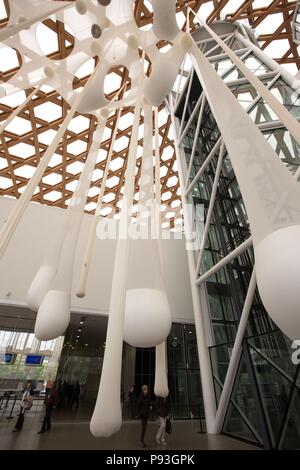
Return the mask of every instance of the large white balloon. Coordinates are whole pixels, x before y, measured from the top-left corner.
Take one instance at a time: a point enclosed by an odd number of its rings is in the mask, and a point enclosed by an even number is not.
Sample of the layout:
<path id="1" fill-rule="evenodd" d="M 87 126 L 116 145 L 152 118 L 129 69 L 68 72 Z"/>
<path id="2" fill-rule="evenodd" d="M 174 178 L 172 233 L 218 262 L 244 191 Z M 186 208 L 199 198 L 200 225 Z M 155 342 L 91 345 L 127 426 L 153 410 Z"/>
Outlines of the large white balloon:
<path id="1" fill-rule="evenodd" d="M 292 340 L 300 338 L 300 290 L 299 286 L 300 278 L 300 252 L 299 248 L 300 240 L 300 225 L 294 225 L 274 231 L 259 243 L 255 251 L 257 283 L 259 292 L 263 303 L 267 311 L 272 319 L 281 330 Z"/>
<path id="2" fill-rule="evenodd" d="M 171 313 L 169 303 L 166 295 L 164 291 L 156 289 L 133 289 L 127 291 L 125 309 L 124 332 L 124 341 L 135 347 L 152 347 L 161 344 L 168 337 L 171 327 Z"/>

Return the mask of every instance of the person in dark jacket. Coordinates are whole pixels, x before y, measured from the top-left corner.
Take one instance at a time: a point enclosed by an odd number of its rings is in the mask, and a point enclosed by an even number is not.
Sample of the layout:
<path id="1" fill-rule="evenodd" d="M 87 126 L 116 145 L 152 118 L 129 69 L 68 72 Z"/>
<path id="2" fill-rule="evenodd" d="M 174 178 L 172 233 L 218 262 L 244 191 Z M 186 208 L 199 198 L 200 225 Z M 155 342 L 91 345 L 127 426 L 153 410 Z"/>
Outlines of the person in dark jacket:
<path id="1" fill-rule="evenodd" d="M 150 407 L 151 405 L 149 397 L 149 389 L 147 385 L 143 385 L 141 389 L 142 391 L 138 403 L 138 410 L 141 421 L 142 428 L 141 433 L 141 446 L 145 449 L 146 445 L 144 441 L 147 425 L 150 413 Z"/>
<path id="2" fill-rule="evenodd" d="M 158 445 L 162 444 L 166 445 L 167 443 L 165 439 L 165 434 L 166 424 L 167 418 L 169 414 L 169 410 L 167 398 L 159 397 L 157 397 L 156 404 L 156 411 L 158 416 L 159 422 L 159 427 L 158 431 L 156 435 L 156 440 Z"/>
<path id="3" fill-rule="evenodd" d="M 32 383 L 33 382 L 29 381 L 26 386 L 26 388 L 23 392 L 21 402 L 21 406 L 17 421 L 14 429 L 13 432 L 18 432 L 22 430 L 24 422 L 25 412 L 29 410 L 31 408 L 33 401 L 33 395 L 34 395 L 32 387 Z"/>
<path id="4" fill-rule="evenodd" d="M 43 433 L 47 430 L 51 430 L 51 416 L 52 412 L 57 406 L 59 402 L 59 393 L 55 383 L 50 383 L 49 386 L 49 391 L 45 399 L 45 403 L 46 409 L 44 419 L 42 425 L 42 427 L 38 434 L 42 434 Z"/>

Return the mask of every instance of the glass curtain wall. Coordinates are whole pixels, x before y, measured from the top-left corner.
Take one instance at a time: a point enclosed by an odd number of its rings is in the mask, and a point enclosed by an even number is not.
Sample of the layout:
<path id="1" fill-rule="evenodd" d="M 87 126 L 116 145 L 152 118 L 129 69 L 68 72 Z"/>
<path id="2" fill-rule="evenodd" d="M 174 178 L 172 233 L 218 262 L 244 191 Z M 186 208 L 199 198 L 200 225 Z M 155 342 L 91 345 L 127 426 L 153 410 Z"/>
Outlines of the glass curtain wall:
<path id="1" fill-rule="evenodd" d="M 243 345 L 243 350 L 222 432 L 272 448 L 300 448 L 299 367 L 292 364 L 291 357 L 292 352 L 290 340 L 281 333 L 266 312 L 256 289 L 253 301 Z M 254 263 L 253 249 L 249 248 L 232 262 L 209 278 L 206 283 L 207 298 L 214 346 L 210 350 L 216 400 L 218 405 Z M 229 156 L 225 152 L 202 265 L 204 273 L 251 236 L 247 216 L 238 184 L 231 165 Z M 257 125 L 276 153 L 293 174 L 300 165 L 300 154 L 298 145 L 273 112 L 253 87 L 241 74 L 226 55 L 217 54 L 217 59 L 210 57 L 212 65 L 225 82 L 241 105 Z M 196 147 L 194 142 L 199 112 L 192 114 L 203 91 L 196 73 L 191 72 L 192 86 L 187 102 L 187 85 L 178 102 L 174 115 L 178 118 L 178 128 L 185 129 L 179 137 L 188 170 L 194 146 L 195 151 L 187 183 L 188 188 L 221 135 L 209 105 L 206 100 Z M 300 98 L 276 70 L 272 70 L 251 50 L 246 51 L 237 39 L 231 46 L 251 71 L 259 77 L 277 99 L 296 117 L 300 118 Z M 218 159 L 218 151 L 191 189 L 191 196 L 194 206 L 203 205 L 206 220 Z"/>
<path id="2" fill-rule="evenodd" d="M 203 405 L 196 337 L 194 325 L 174 323 L 167 341 L 168 376 L 170 407 L 172 415 L 174 419 L 196 419 L 204 417 Z M 154 400 L 155 361 L 155 348 L 146 348 L 148 349 L 136 348 L 136 365 L 135 384 L 138 391 L 140 391 L 142 385 L 149 385 L 151 399 Z"/>

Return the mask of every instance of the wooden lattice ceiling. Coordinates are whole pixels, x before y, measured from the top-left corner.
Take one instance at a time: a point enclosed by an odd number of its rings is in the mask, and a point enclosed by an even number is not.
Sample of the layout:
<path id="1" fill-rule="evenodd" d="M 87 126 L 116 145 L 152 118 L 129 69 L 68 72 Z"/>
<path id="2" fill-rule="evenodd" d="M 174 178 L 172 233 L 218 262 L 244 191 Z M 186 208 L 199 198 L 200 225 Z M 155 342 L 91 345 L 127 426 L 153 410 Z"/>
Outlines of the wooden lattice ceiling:
<path id="1" fill-rule="evenodd" d="M 0 157 L 0 195 L 19 198 L 39 161 L 62 122 L 68 111 L 68 105 L 55 90 L 50 90 L 43 87 L 1 136 Z M 177 0 L 177 14 L 180 23 L 184 28 L 188 5 L 211 23 L 216 19 L 225 18 L 232 21 L 245 20 L 254 28 L 258 30 L 261 47 L 271 54 L 279 63 L 291 68 L 294 74 L 300 67 L 300 60 L 297 47 L 292 40 L 291 22 L 297 1 L 279 0 L 245 0 Z M 57 150 L 32 200 L 40 203 L 65 208 L 68 204 L 88 153 L 96 123 L 94 116 L 77 114 Z M 174 219 L 181 219 L 181 201 L 170 119 L 162 104 L 159 115 L 160 131 L 161 176 L 162 198 L 165 205 L 164 218 L 165 226 L 174 224 Z M 117 133 L 117 138 L 104 199 L 106 206 L 102 215 L 118 213 L 122 197 L 128 148 L 131 132 L 133 109 L 128 108 L 123 110 Z M 86 210 L 92 213 L 95 209 L 107 156 L 116 119 L 113 115 L 108 122 L 104 140 L 101 145 L 98 161 L 87 203 Z M 56 35 L 55 47 L 47 56 L 56 59 L 63 58 L 71 52 L 75 39 L 62 23 L 48 19 L 42 23 Z M 135 13 L 137 23 L 142 26 L 152 23 L 152 14 L 147 7 L 147 1 L 136 0 Z M 16 53 L 10 67 L 0 63 L 0 79 L 6 81 L 19 69 L 21 57 Z M 115 89 L 110 90 L 109 97 L 113 97 L 116 91 L 127 79 L 127 71 L 118 68 L 111 71 L 112 81 L 115 85 Z M 0 122 L 5 120 L 18 104 L 2 99 L 0 103 Z M 90 72 L 74 78 L 74 88 L 80 88 L 86 81 Z M 138 169 L 136 177 L 136 200 L 138 192 L 139 169 L 141 164 L 141 157 L 137 163 Z M 6 9 L 9 15 L 9 0 L 0 0 Z M 0 21 L 0 28 L 6 26 L 8 17 L 3 17 Z M 139 156 L 142 156 L 142 131 L 139 142 Z M 193 29 L 197 27 L 191 14 L 189 23 Z M 26 96 L 32 91 L 27 89 Z"/>

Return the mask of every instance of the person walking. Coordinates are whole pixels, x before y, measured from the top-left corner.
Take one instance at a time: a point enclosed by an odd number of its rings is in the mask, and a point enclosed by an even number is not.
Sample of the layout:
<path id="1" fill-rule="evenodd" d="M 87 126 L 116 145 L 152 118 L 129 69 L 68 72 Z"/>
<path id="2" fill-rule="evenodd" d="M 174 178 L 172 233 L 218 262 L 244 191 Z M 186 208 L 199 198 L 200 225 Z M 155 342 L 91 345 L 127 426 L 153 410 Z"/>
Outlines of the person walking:
<path id="1" fill-rule="evenodd" d="M 29 381 L 26 386 L 26 388 L 23 392 L 21 402 L 21 406 L 17 421 L 14 428 L 13 432 L 18 432 L 22 430 L 24 422 L 25 412 L 29 410 L 31 407 L 33 403 L 33 395 L 32 382 Z"/>
<path id="2" fill-rule="evenodd" d="M 145 440 L 145 435 L 147 427 L 147 425 L 150 413 L 150 407 L 151 405 L 149 397 L 149 389 L 147 385 L 143 385 L 141 389 L 141 394 L 138 403 L 138 410 L 141 421 L 141 427 L 142 425 L 141 434 L 141 445 L 144 449 L 146 447 Z"/>
<path id="3" fill-rule="evenodd" d="M 59 393 L 55 383 L 52 382 L 49 386 L 49 390 L 48 394 L 45 399 L 45 403 L 46 409 L 41 429 L 37 434 L 41 434 L 51 429 L 51 415 L 53 410 L 55 409 L 59 402 Z"/>
<path id="4" fill-rule="evenodd" d="M 156 441 L 159 446 L 161 444 L 166 445 L 167 443 L 165 437 L 166 424 L 167 418 L 169 414 L 169 409 L 167 399 L 162 397 L 157 397 L 156 405 L 156 409 L 158 417 L 159 423 L 159 427 L 158 431 L 156 435 Z"/>

